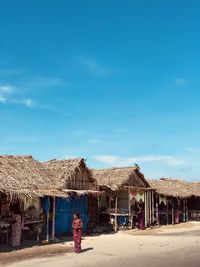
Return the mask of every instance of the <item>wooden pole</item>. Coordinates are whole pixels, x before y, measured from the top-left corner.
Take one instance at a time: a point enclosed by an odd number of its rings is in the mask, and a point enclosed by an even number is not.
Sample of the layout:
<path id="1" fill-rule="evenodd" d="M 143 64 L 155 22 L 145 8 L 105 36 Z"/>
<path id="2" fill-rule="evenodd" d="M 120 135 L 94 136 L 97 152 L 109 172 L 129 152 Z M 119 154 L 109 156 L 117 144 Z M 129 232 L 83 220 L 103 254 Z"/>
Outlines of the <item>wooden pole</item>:
<path id="1" fill-rule="evenodd" d="M 168 197 L 166 197 L 167 211 L 167 226 L 169 223 L 169 208 L 168 201 Z"/>
<path id="2" fill-rule="evenodd" d="M 172 199 L 172 224 L 174 224 L 174 211 L 173 198 Z"/>
<path id="3" fill-rule="evenodd" d="M 183 214 L 184 212 L 183 216 L 183 220 L 185 223 L 186 219 L 186 199 L 184 199 L 183 202 Z"/>
<path id="4" fill-rule="evenodd" d="M 147 191 L 149 192 L 149 216 L 150 226 L 152 223 L 152 202 L 151 195 L 151 191 Z"/>
<path id="5" fill-rule="evenodd" d="M 186 221 L 188 221 L 188 203 L 186 198 Z"/>
<path id="6" fill-rule="evenodd" d="M 185 221 L 185 201 L 186 200 L 182 199 L 182 219 L 184 223 Z"/>
<path id="7" fill-rule="evenodd" d="M 109 210 L 110 222 L 111 224 L 111 197 L 109 195 Z"/>
<path id="8" fill-rule="evenodd" d="M 159 200 L 159 196 L 156 192 L 156 219 L 158 226 L 159 224 L 159 213 L 158 206 Z"/>
<path id="9" fill-rule="evenodd" d="M 130 187 L 128 190 L 128 201 L 129 215 L 129 223 L 131 220 L 131 202 L 130 191 Z"/>
<path id="10" fill-rule="evenodd" d="M 53 210 L 52 225 L 52 239 L 56 238 L 55 237 L 55 223 L 56 215 L 55 217 L 56 211 L 56 198 L 54 195 L 53 200 Z"/>
<path id="11" fill-rule="evenodd" d="M 147 226 L 147 217 L 148 207 L 147 209 L 148 205 L 147 200 L 147 194 L 145 190 L 144 194 L 145 198 L 144 196 L 145 202 L 145 229 Z"/>
<path id="12" fill-rule="evenodd" d="M 149 211 L 148 206 L 149 205 L 148 196 L 148 192 L 146 192 L 146 226 L 147 228 L 149 213 L 148 215 Z"/>
<path id="13" fill-rule="evenodd" d="M 148 192 L 146 192 L 146 210 L 147 208 L 146 217 L 147 215 L 146 220 L 146 227 L 147 227 L 149 219 L 149 203 Z"/>
<path id="14" fill-rule="evenodd" d="M 49 242 L 49 212 L 48 210 L 46 217 L 47 215 L 47 223 L 46 227 L 47 227 L 46 237 L 46 241 Z"/>
<path id="15" fill-rule="evenodd" d="M 117 213 L 118 199 L 116 194 L 115 205 L 115 231 L 116 233 L 118 228 L 117 221 Z"/>
<path id="16" fill-rule="evenodd" d="M 145 226 L 146 228 L 146 192 L 144 192 L 144 214 Z"/>
<path id="17" fill-rule="evenodd" d="M 154 225 L 155 219 L 155 218 L 154 214 L 155 216 L 154 211 L 154 191 L 151 191 L 152 197 L 152 221 Z"/>

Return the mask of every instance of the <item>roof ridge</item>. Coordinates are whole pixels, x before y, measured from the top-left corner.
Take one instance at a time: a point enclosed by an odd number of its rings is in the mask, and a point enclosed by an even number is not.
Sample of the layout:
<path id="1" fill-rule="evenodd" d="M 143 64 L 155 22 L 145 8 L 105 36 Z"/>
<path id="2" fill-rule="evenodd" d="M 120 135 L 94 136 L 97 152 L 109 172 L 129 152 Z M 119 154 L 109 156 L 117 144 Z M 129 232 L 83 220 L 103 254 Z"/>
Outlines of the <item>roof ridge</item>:
<path id="1" fill-rule="evenodd" d="M 0 155 L 0 158 L 29 158 L 33 159 L 32 155 L 12 155 L 6 154 L 4 155 Z"/>
<path id="2" fill-rule="evenodd" d="M 79 161 L 84 160 L 85 162 L 85 159 L 83 158 L 73 158 L 71 159 L 52 159 L 42 162 L 43 163 L 54 162 L 69 161 Z"/>
<path id="3" fill-rule="evenodd" d="M 91 169 L 94 171 L 99 171 L 110 170 L 114 170 L 119 169 L 117 170 L 122 169 L 134 169 L 134 170 L 139 168 L 135 166 L 129 166 L 127 167 L 114 167 L 99 169 Z"/>

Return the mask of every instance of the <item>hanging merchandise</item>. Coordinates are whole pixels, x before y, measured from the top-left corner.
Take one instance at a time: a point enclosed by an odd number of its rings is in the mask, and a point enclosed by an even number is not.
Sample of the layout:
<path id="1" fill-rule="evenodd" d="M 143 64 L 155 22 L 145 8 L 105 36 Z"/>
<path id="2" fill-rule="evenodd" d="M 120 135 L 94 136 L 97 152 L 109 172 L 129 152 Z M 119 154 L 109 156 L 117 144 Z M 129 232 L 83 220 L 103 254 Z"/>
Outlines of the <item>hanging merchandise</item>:
<path id="1" fill-rule="evenodd" d="M 138 191 L 137 196 L 136 198 L 138 202 L 141 200 L 144 202 L 144 192 L 139 192 Z"/>
<path id="2" fill-rule="evenodd" d="M 138 193 L 133 191 L 129 193 L 129 198 L 131 202 L 132 199 L 136 199 L 137 195 L 137 194 Z"/>
<path id="3" fill-rule="evenodd" d="M 136 201 L 137 192 L 130 192 L 129 194 L 130 206 L 134 206 Z"/>
<path id="4" fill-rule="evenodd" d="M 165 196 L 161 196 L 160 194 L 159 201 L 159 206 L 163 201 L 164 205 L 167 205 L 167 200 Z"/>

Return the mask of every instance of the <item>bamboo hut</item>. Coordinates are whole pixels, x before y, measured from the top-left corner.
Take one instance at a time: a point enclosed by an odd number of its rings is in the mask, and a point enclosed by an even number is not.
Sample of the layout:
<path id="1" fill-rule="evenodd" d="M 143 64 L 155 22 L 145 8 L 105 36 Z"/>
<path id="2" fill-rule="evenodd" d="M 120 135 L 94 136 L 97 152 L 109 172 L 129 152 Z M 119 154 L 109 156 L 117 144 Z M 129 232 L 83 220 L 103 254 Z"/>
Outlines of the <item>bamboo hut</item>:
<path id="1" fill-rule="evenodd" d="M 97 183 L 93 177 L 92 173 L 86 165 L 85 160 L 81 158 L 76 159 L 62 160 L 51 160 L 44 163 L 43 164 L 47 171 L 49 171 L 53 177 L 54 185 L 56 189 L 66 193 L 69 195 L 69 198 L 58 197 L 54 197 L 52 201 L 53 211 L 55 224 L 53 225 L 54 233 L 58 234 L 69 233 L 72 231 L 71 227 L 72 217 L 74 212 L 78 212 L 80 213 L 84 223 L 84 230 L 86 231 L 90 230 L 95 227 L 97 215 L 97 210 L 98 205 L 97 198 L 98 193 L 97 188 Z"/>
<path id="2" fill-rule="evenodd" d="M 40 196 L 51 195 L 65 195 L 60 191 L 55 189 L 53 177 L 44 167 L 42 164 L 32 158 L 32 156 L 16 156 L 6 155 L 4 156 L 0 156 L 0 192 L 7 194 L 11 198 L 22 198 L 27 197 L 31 198 Z"/>
<path id="3" fill-rule="evenodd" d="M 46 170 L 42 164 L 32 158 L 32 156 L 15 156 L 5 155 L 0 157 L 0 228 L 8 235 L 10 223 L 9 224 L 10 219 L 13 215 L 14 208 L 17 208 L 22 213 L 24 220 L 24 224 L 29 230 L 33 230 L 34 226 L 41 225 L 42 222 L 40 218 L 40 214 L 42 206 L 42 198 L 46 196 L 62 196 L 66 194 L 61 191 L 55 189 L 53 181 L 53 178 L 50 173 Z M 37 231 L 39 227 L 35 227 Z"/>
<path id="4" fill-rule="evenodd" d="M 159 180 L 148 180 L 150 186 L 154 189 L 156 193 L 154 197 L 154 211 L 155 209 L 154 215 L 159 225 L 160 224 L 178 223 L 181 221 L 185 222 L 192 217 L 191 212 L 192 212 L 189 208 L 189 203 L 191 203 L 191 198 L 195 198 L 196 202 L 200 192 L 199 187 L 199 183 L 191 183 L 181 180 L 169 178 L 162 178 Z"/>
<path id="5" fill-rule="evenodd" d="M 189 184 L 191 188 L 191 197 L 187 200 L 188 212 L 188 216 L 190 220 L 196 220 L 200 221 L 200 182 L 193 182 L 189 183 Z"/>
<path id="6" fill-rule="evenodd" d="M 93 170 L 94 177 L 97 181 L 100 190 L 105 192 L 104 196 L 101 197 L 100 201 L 100 205 L 101 217 L 104 214 L 108 214 L 110 222 L 114 227 L 116 232 L 120 225 L 123 227 L 128 225 L 133 227 L 134 222 L 133 218 L 135 217 L 134 210 L 134 206 L 140 202 L 141 206 L 144 212 L 144 223 L 146 227 L 151 221 L 151 190 L 148 183 L 145 179 L 143 174 L 140 172 L 139 167 L 125 167 L 123 168 L 113 168 L 98 170 Z"/>

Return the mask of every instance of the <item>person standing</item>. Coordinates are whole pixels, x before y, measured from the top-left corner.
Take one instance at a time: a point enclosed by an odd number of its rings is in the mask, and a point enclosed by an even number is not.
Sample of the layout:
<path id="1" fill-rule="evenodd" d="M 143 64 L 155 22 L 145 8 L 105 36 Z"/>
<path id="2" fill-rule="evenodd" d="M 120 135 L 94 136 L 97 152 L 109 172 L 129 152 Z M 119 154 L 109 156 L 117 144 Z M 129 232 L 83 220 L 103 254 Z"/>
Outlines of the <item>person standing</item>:
<path id="1" fill-rule="evenodd" d="M 83 223 L 80 217 L 80 215 L 78 212 L 73 215 L 73 221 L 72 225 L 73 231 L 74 247 L 75 254 L 76 253 L 80 253 L 81 251 L 81 243 L 82 233 Z"/>
<path id="2" fill-rule="evenodd" d="M 138 217 L 138 226 L 140 230 L 144 230 L 145 229 L 144 220 L 144 209 L 142 201 L 139 206 Z"/>

